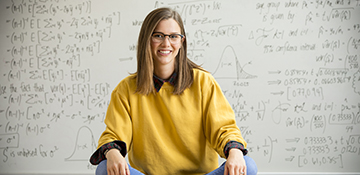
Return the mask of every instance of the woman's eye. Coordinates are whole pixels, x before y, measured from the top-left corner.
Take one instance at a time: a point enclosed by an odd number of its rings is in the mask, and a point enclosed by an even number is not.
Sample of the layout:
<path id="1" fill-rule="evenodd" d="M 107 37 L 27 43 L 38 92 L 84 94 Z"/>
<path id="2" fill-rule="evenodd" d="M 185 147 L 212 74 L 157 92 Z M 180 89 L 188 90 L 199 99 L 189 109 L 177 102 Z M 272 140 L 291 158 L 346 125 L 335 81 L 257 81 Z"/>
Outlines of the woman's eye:
<path id="1" fill-rule="evenodd" d="M 170 38 L 177 38 L 179 36 L 177 35 L 170 35 Z"/>
<path id="2" fill-rule="evenodd" d="M 157 35 L 154 35 L 154 37 L 159 38 L 163 38 L 163 36 L 159 34 L 155 34 Z"/>

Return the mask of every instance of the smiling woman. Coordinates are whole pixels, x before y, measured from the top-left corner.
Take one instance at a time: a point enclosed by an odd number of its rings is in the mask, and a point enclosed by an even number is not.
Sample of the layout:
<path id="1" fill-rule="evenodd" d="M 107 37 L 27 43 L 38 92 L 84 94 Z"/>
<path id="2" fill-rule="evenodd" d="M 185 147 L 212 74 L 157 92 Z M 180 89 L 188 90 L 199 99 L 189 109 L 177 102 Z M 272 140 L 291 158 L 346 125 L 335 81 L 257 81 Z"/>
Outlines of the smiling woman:
<path id="1" fill-rule="evenodd" d="M 252 175 L 257 173 L 257 167 L 253 160 L 247 156 L 247 144 L 243 138 L 236 124 L 234 113 L 218 84 L 212 75 L 188 59 L 185 31 L 180 15 L 174 10 L 167 8 L 159 8 L 151 12 L 145 19 L 141 28 L 138 41 L 137 60 L 138 65 L 137 72 L 122 80 L 114 90 L 112 94 L 105 121 L 107 126 L 100 138 L 97 151 L 91 156 L 90 163 L 99 165 L 95 174 L 108 174 L 112 175 L 125 174 L 203 174 L 208 173 L 212 175 L 224 174 L 237 175 L 243 174 Z M 227 162 L 218 168 L 218 155 L 227 158 Z M 128 151 L 129 165 L 124 159 Z"/>
<path id="2" fill-rule="evenodd" d="M 171 76 L 175 69 L 175 59 L 178 54 L 180 48 L 182 44 L 182 38 L 180 32 L 180 27 L 175 20 L 170 18 L 170 19 L 161 20 L 158 24 L 153 33 L 151 43 L 152 54 L 154 61 L 154 74 L 158 77 L 162 79 L 167 79 Z M 170 39 L 164 39 L 167 35 Z M 167 32 L 169 34 L 163 34 Z"/>
<path id="3" fill-rule="evenodd" d="M 137 92 L 143 94 L 147 94 L 156 92 L 153 86 L 153 74 L 160 76 L 164 79 L 168 79 L 173 72 L 177 72 L 177 80 L 179 83 L 174 84 L 174 94 L 181 94 L 184 90 L 190 86 L 193 81 L 192 70 L 194 68 L 202 69 L 200 67 L 187 58 L 187 44 L 183 22 L 180 16 L 177 12 L 170 9 L 166 10 L 168 8 L 161 8 L 152 12 L 145 18 L 139 34 L 137 56 L 138 61 L 136 74 L 137 80 Z M 173 70 L 159 70 L 156 74 L 155 65 L 153 62 L 156 56 L 160 55 L 157 50 L 156 52 L 154 47 L 158 48 L 162 47 L 162 51 L 171 52 L 171 56 L 177 60 L 174 65 Z M 159 43 L 151 41 L 155 32 L 160 32 L 166 34 L 180 34 L 183 36 L 180 43 L 171 44 L 166 41 Z M 166 29 L 166 27 L 171 27 L 171 29 Z"/>

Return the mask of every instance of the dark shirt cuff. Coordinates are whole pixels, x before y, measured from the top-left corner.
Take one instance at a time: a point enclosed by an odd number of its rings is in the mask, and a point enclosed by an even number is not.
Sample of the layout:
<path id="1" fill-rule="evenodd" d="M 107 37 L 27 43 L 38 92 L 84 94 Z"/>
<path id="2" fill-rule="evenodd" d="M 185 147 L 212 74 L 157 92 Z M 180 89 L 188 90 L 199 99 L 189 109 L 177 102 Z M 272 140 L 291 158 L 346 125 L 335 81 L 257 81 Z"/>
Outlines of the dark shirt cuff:
<path id="1" fill-rule="evenodd" d="M 105 155 L 104 154 L 106 150 L 116 148 L 114 149 L 118 149 L 123 156 L 125 157 L 127 153 L 126 144 L 125 142 L 121 141 L 114 141 L 103 145 L 98 149 L 94 152 L 90 158 L 90 163 L 93 165 L 98 165 L 101 161 L 106 159 Z"/>
<path id="2" fill-rule="evenodd" d="M 228 158 L 229 152 L 232 148 L 236 148 L 241 150 L 243 153 L 243 155 L 246 155 L 248 153 L 247 149 L 245 149 L 244 145 L 236 141 L 229 141 L 225 146 L 224 151 L 225 157 Z"/>

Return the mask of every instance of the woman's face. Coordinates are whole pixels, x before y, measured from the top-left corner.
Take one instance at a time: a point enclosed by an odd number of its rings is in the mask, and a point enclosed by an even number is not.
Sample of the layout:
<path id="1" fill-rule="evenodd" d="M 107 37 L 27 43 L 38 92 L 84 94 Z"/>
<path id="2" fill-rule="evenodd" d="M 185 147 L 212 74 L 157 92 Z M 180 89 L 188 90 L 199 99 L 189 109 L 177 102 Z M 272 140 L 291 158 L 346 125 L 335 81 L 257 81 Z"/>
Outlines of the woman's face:
<path id="1" fill-rule="evenodd" d="M 178 35 L 175 34 L 181 34 L 181 30 L 179 25 L 178 24 L 174 19 L 170 18 L 171 19 L 165 19 L 160 21 L 158 25 L 156 27 L 151 38 L 151 46 L 152 54 L 154 61 L 155 70 L 160 68 L 173 69 L 174 69 L 175 62 L 175 58 L 178 53 L 180 48 L 182 44 L 183 39 Z M 170 36 L 165 36 L 167 35 L 172 35 Z"/>

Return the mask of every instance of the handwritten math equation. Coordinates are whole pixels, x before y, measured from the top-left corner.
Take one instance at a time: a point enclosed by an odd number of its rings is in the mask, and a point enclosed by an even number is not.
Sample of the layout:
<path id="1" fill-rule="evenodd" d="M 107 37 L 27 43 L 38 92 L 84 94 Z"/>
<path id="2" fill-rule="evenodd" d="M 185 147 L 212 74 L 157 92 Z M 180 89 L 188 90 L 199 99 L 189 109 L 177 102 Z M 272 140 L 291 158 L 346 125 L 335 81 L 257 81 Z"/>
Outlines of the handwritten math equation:
<path id="1" fill-rule="evenodd" d="M 77 1 L 55 0 L 15 0 L 2 2 L 1 28 L 0 113 L 0 169 L 13 174 L 16 170 L 16 162 L 20 161 L 30 165 L 37 160 L 62 165 L 56 168 L 63 167 L 66 162 L 73 162 L 92 173 L 96 167 L 89 164 L 88 158 L 96 150 L 97 140 L 104 128 L 104 119 L 112 90 L 121 79 L 134 69 L 136 62 L 137 36 L 145 16 L 139 17 L 133 13 L 142 11 L 146 12 L 159 7 L 169 7 L 178 11 L 182 17 L 186 28 L 186 38 L 188 46 L 188 58 L 201 65 L 212 74 L 219 83 L 234 112 L 237 123 L 248 145 L 249 155 L 257 162 L 260 172 L 280 171 L 319 172 L 325 168 L 330 171 L 339 172 L 360 172 L 359 166 L 350 162 L 360 162 L 360 0 L 312 0 L 266 1 L 206 0 L 184 1 L 173 0 L 165 1 L 147 1 L 145 6 L 138 5 L 130 9 L 128 2 L 83 0 Z M 142 4 L 137 0 L 134 4 Z"/>

